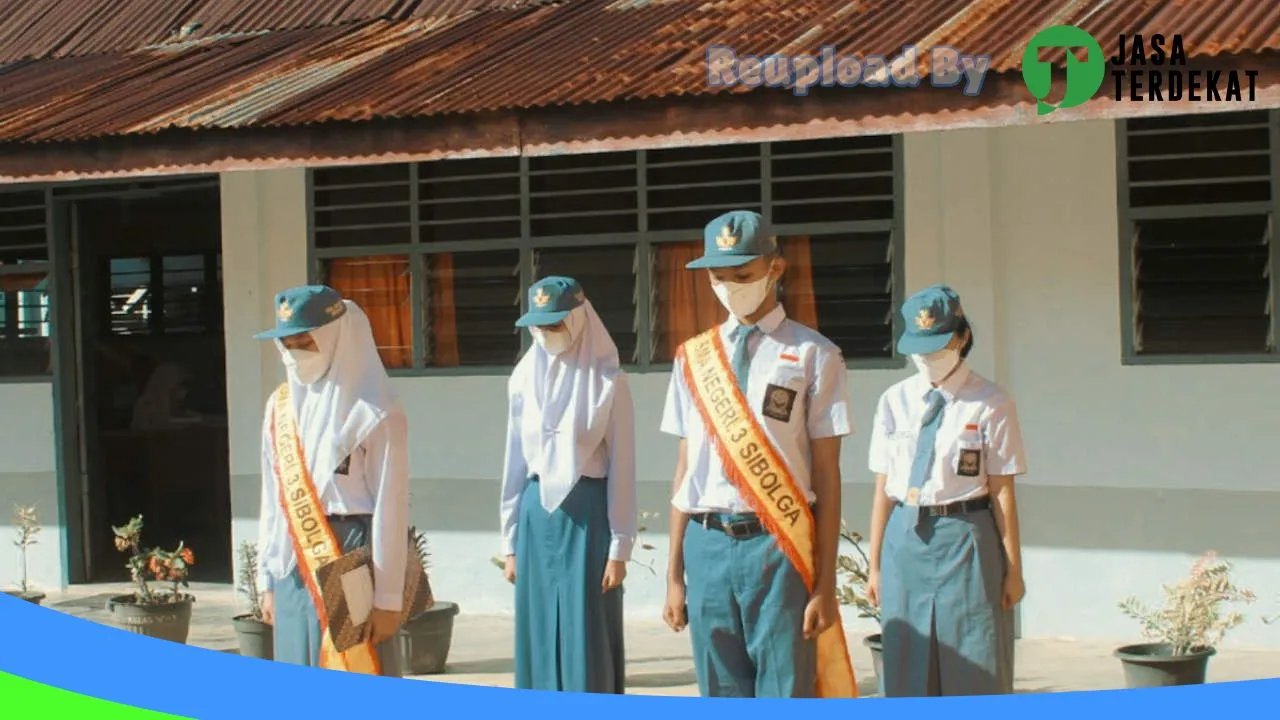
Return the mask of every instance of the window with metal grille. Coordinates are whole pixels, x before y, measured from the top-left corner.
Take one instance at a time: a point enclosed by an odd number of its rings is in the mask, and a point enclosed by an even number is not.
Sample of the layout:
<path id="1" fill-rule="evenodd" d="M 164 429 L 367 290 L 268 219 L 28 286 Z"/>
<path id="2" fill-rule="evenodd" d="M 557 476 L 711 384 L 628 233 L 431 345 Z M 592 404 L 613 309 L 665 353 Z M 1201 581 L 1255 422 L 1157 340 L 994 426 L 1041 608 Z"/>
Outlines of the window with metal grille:
<path id="1" fill-rule="evenodd" d="M 102 258 L 107 267 L 110 322 L 103 332 L 110 335 L 164 335 L 181 334 L 214 335 L 222 333 L 221 262 L 219 252 L 189 254 Z"/>
<path id="2" fill-rule="evenodd" d="M 49 265 L 47 235 L 47 193 L 43 190 L 0 191 L 0 377 L 20 378 L 51 374 Z"/>
<path id="3" fill-rule="evenodd" d="M 641 367 L 669 364 L 676 347 L 695 332 L 723 319 L 704 274 L 687 271 L 683 265 L 702 253 L 702 229 L 713 217 L 733 209 L 756 210 L 772 222 L 789 268 L 779 288 L 788 315 L 821 331 L 840 346 L 850 364 L 898 366 L 892 345 L 901 272 L 896 261 L 901 226 L 899 142 L 893 136 L 803 142 L 709 146 L 527 158 L 491 158 L 318 170 L 311 172 L 313 249 L 319 278 L 367 308 L 385 365 L 393 370 L 455 367 L 509 369 L 530 340 L 513 326 L 525 303 L 525 290 L 536 278 L 564 274 L 578 280 L 615 340 L 624 363 Z"/>
<path id="4" fill-rule="evenodd" d="M 1278 259 L 1272 243 L 1280 194 L 1276 184 L 1280 132 L 1275 111 L 1255 111 L 1128 120 L 1120 124 L 1119 137 L 1122 186 L 1121 261 L 1129 285 L 1123 291 L 1126 362 L 1229 362 L 1276 356 L 1275 282 Z"/>
<path id="5" fill-rule="evenodd" d="M 534 276 L 540 278 L 554 275 L 571 277 L 579 282 L 593 307 L 607 328 L 618 349 L 621 361 L 625 364 L 636 364 L 640 363 L 638 337 L 636 263 L 637 247 L 633 244 L 607 246 L 554 248 L 534 251 Z"/>
<path id="6" fill-rule="evenodd" d="M 638 232 L 637 158 L 635 153 L 625 152 L 542 157 L 530 158 L 528 162 L 528 190 L 530 225 L 530 235 L 535 238 L 566 236 L 623 234 Z"/>

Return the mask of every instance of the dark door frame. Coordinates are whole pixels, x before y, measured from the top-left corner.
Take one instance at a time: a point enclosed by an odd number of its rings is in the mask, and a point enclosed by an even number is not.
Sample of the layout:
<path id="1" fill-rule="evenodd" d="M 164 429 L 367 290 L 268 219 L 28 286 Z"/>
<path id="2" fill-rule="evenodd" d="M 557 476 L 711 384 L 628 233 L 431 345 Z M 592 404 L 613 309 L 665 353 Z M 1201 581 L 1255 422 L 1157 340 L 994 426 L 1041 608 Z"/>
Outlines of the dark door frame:
<path id="1" fill-rule="evenodd" d="M 78 205 L 82 200 L 168 196 L 220 188 L 218 175 L 204 178 L 158 178 L 147 183 L 145 188 L 132 183 L 70 184 L 53 187 L 47 208 L 50 248 L 52 346 L 55 458 L 59 514 L 62 536 L 62 580 L 65 585 L 86 583 L 92 575 L 87 500 L 90 488 L 85 460 L 87 447 L 83 421 L 88 414 L 82 400 L 83 334 L 81 330 L 82 307 L 79 303 L 82 289 L 77 284 L 79 255 Z"/>

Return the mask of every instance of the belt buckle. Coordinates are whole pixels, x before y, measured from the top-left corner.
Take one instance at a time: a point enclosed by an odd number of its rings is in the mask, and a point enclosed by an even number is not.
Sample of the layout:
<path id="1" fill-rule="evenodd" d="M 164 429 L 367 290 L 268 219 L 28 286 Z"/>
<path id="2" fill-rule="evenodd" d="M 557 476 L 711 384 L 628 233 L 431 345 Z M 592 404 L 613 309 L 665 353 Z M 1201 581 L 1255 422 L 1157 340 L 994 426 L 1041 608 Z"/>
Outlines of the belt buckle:
<path id="1" fill-rule="evenodd" d="M 737 539 L 740 535 L 738 529 L 740 525 L 740 521 L 728 521 L 728 522 L 721 520 L 721 526 L 722 530 L 729 538 Z"/>
<path id="2" fill-rule="evenodd" d="M 953 513 L 953 505 L 956 503 L 947 503 L 940 505 L 934 507 L 935 514 L 940 517 L 950 517 Z"/>

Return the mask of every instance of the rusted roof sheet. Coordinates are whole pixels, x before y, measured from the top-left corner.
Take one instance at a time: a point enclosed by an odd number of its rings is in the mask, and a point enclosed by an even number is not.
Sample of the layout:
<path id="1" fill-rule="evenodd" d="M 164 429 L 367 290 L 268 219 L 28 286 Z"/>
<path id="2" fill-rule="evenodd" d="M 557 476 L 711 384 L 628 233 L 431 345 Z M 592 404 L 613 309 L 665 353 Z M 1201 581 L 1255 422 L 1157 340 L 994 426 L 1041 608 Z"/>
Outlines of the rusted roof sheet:
<path id="1" fill-rule="evenodd" d="M 449 16 L 490 9 L 508 9 L 555 0 L 0 0 L 0 64 L 33 58 L 45 58 L 127 51 L 176 39 L 192 39 L 270 30 L 282 30 L 339 25 L 376 19 L 392 21 Z"/>
<path id="2" fill-rule="evenodd" d="M 1082 25 L 1105 42 L 1122 33 L 1182 33 L 1192 57 L 1280 50 L 1280 4 L 1272 0 L 1244 0 L 1225 10 L 1183 0 L 1043 0 L 1034 4 L 1017 0 L 861 0 L 567 0 L 557 3 L 496 3 L 499 9 L 471 5 L 355 0 L 330 5 L 325 24 L 344 19 L 342 13 L 393 5 L 408 19 L 363 21 L 274 32 L 231 32 L 123 53 L 27 62 L 0 68 L 0 141 L 60 141 L 153 132 L 169 128 L 202 129 L 293 126 L 322 122 L 429 116 L 715 93 L 706 83 L 705 55 L 708 44 L 729 45 L 740 54 L 816 53 L 825 45 L 858 56 L 899 53 L 904 45 L 915 45 L 923 55 L 937 44 L 991 56 L 997 71 L 1017 70 L 1025 44 L 1038 28 L 1061 23 Z M 268 24 L 320 22 L 318 15 L 296 8 L 273 19 L 245 11 L 215 26 L 219 31 Z M 910 91 L 852 89 L 853 93 L 897 93 Z M 233 0 L 204 0 L 211 6 L 230 6 Z"/>

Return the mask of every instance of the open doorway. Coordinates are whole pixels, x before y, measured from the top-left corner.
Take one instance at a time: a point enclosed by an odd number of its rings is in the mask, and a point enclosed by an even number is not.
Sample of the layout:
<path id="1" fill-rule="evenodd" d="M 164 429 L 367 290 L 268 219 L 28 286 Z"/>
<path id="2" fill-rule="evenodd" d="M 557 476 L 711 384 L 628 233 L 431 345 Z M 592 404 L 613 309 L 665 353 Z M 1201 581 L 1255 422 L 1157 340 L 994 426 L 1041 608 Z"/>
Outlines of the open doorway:
<path id="1" fill-rule="evenodd" d="M 231 530 L 219 192 L 216 186 L 79 199 L 71 201 L 71 247 L 74 289 L 76 384 L 79 403 L 78 432 L 85 581 L 114 582 L 124 578 L 123 559 L 114 547 L 111 528 L 143 514 L 145 545 L 171 548 L 183 541 L 198 557 L 190 577 L 193 581 L 230 582 L 232 570 Z"/>

